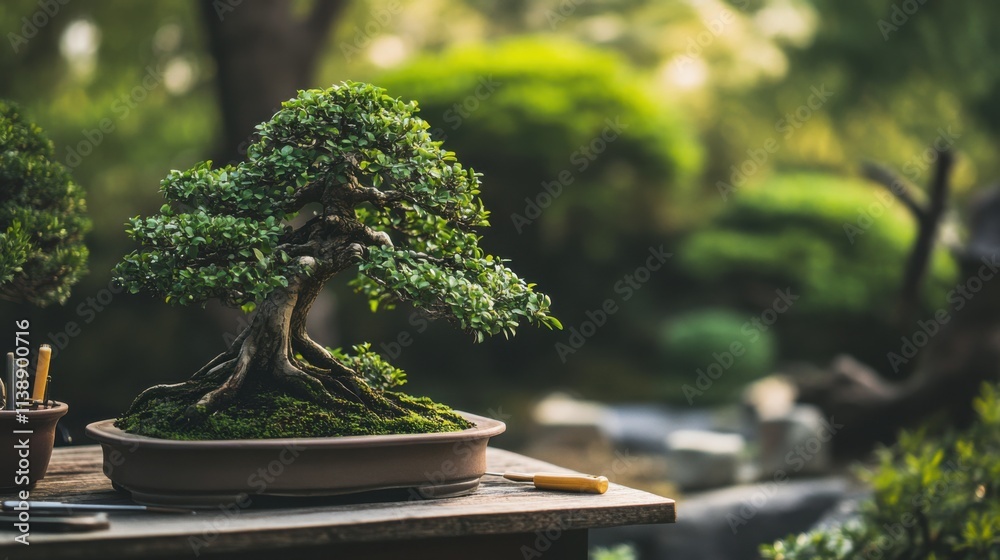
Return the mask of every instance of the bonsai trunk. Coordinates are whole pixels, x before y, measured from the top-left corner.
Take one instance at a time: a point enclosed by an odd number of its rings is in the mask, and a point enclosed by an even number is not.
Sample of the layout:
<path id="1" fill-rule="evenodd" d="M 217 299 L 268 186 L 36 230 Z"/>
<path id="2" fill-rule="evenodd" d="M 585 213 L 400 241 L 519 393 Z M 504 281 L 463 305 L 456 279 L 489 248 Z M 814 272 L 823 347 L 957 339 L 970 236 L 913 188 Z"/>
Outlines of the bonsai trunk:
<path id="1" fill-rule="evenodd" d="M 287 288 L 275 290 L 262 302 L 250 324 L 234 341 L 227 351 L 217 356 L 184 383 L 152 386 L 138 396 L 126 414 L 137 412 L 156 400 L 198 397 L 185 414 L 191 420 L 214 412 L 233 402 L 243 387 L 253 386 L 254 390 L 271 387 L 332 409 L 345 400 L 354 401 L 363 405 L 375 414 L 408 413 L 391 394 L 373 390 L 354 370 L 337 360 L 324 348 L 309 337 L 305 328 L 307 314 L 329 278 L 305 276 L 292 279 Z"/>

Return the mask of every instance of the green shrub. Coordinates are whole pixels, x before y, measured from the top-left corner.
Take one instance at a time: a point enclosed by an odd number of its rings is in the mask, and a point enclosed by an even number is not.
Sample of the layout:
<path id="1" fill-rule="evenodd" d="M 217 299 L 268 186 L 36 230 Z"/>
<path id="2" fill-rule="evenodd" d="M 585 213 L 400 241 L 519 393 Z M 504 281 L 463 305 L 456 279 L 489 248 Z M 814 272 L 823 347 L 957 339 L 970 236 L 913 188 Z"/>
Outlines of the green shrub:
<path id="1" fill-rule="evenodd" d="M 676 264 L 683 275 L 695 284 L 698 298 L 739 308 L 763 309 L 770 304 L 775 289 L 789 289 L 800 298 L 774 325 L 784 359 L 825 362 L 837 354 L 848 353 L 868 364 L 885 364 L 885 348 L 899 345 L 899 331 L 917 327 L 897 324 L 897 311 L 904 269 L 916 232 L 915 219 L 882 188 L 859 179 L 815 173 L 798 173 L 774 176 L 729 193 L 726 201 L 708 223 L 684 237 L 676 251 Z M 923 285 L 918 317 L 924 318 L 945 305 L 948 291 L 953 289 L 958 266 L 943 247 L 933 253 Z M 907 371 L 885 371 L 889 375 L 902 379 Z"/>
<path id="2" fill-rule="evenodd" d="M 928 438 L 926 429 L 902 435 L 896 448 L 879 451 L 880 464 L 875 472 L 866 476 L 873 488 L 874 497 L 862 507 L 861 521 L 797 536 L 762 547 L 763 557 L 775 560 L 843 560 L 861 558 L 885 559 L 1000 560 L 1000 386 L 984 385 L 981 397 L 974 402 L 980 421 L 962 432 L 949 431 L 940 439 Z"/>
<path id="3" fill-rule="evenodd" d="M 527 232 L 531 238 L 544 238 L 550 253 L 557 256 L 556 246 L 579 241 L 591 258 L 611 258 L 622 235 L 659 229 L 668 221 L 670 192 L 692 186 L 701 164 L 701 149 L 692 129 L 664 100 L 653 95 L 620 57 L 578 44 L 561 40 L 521 39 L 494 45 L 467 46 L 417 60 L 405 67 L 378 77 L 391 94 L 418 100 L 423 116 L 437 126 L 433 133 L 462 159 L 486 175 L 482 196 L 493 213 L 493 225 L 511 237 Z M 562 173 L 561 191 L 548 207 L 542 183 L 559 182 Z M 611 123 L 619 123 L 624 130 L 607 132 L 617 137 L 604 143 L 598 140 Z M 525 199 L 540 203 L 541 215 L 536 224 Z M 606 146 L 599 152 L 590 150 L 592 141 Z M 524 246 L 524 238 L 507 242 Z"/>
<path id="4" fill-rule="evenodd" d="M 775 354 L 775 341 L 771 331 L 754 327 L 749 317 L 726 310 L 706 310 L 691 313 L 672 319 L 664 325 L 660 337 L 663 368 L 666 372 L 673 399 L 688 403 L 705 404 L 730 402 L 737 397 L 745 385 L 772 372 Z M 710 390 L 698 390 L 697 379 L 700 371 L 704 373 L 713 363 L 723 370 L 722 376 L 714 380 Z M 732 355 L 733 345 L 739 345 L 735 349 L 739 356 Z"/>
<path id="5" fill-rule="evenodd" d="M 83 237 L 90 227 L 82 189 L 73 183 L 67 170 L 55 160 L 53 146 L 38 126 L 28 121 L 17 106 L 0 100 L 0 234 L 0 297 L 42 306 L 68 299 L 70 289 L 86 271 L 88 253 Z"/>
<path id="6" fill-rule="evenodd" d="M 589 556 L 590 560 L 634 560 L 638 557 L 635 548 L 629 544 L 619 544 L 611 547 L 596 547 L 590 550 Z"/>
<path id="7" fill-rule="evenodd" d="M 754 187 L 747 187 L 729 195 L 727 203 L 711 224 L 688 237 L 678 252 L 681 265 L 693 277 L 716 286 L 744 286 L 762 284 L 783 288 L 788 286 L 804 296 L 796 304 L 796 312 L 813 312 L 823 314 L 889 314 L 898 298 L 903 269 L 916 232 L 915 220 L 897 203 L 875 185 L 860 180 L 819 174 L 793 174 L 773 177 Z M 956 275 L 956 266 L 942 248 L 934 254 L 926 285 L 924 303 L 934 306 L 943 304 L 948 285 Z M 864 216 L 871 216 L 870 226 L 865 227 Z"/>

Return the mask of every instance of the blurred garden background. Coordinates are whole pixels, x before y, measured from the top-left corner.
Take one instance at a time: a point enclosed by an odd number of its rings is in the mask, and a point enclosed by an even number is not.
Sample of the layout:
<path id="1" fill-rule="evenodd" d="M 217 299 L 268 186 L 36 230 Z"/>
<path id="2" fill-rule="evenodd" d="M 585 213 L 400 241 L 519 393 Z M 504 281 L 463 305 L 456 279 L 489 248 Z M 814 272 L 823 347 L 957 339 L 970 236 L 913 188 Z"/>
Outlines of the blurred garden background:
<path id="1" fill-rule="evenodd" d="M 0 317 L 31 317 L 33 339 L 56 347 L 51 394 L 72 407 L 64 422 L 79 439 L 86 423 L 118 414 L 150 384 L 181 381 L 225 347 L 247 322 L 241 312 L 215 306 L 186 308 L 119 292 L 111 283 L 111 268 L 130 249 L 123 223 L 160 208 L 159 180 L 207 158 L 220 163 L 240 159 L 256 125 L 298 90 L 350 80 L 375 82 L 394 96 L 417 100 L 435 135 L 466 164 L 483 173 L 483 198 L 493 217 L 482 244 L 550 295 L 565 331 L 524 330 L 514 339 L 471 344 L 470 336 L 426 319 L 409 307 L 373 314 L 342 278 L 316 307 L 310 329 L 317 340 L 337 348 L 366 341 L 409 374 L 408 392 L 507 420 L 514 443 L 538 399 L 556 390 L 586 401 L 704 407 L 738 402 L 747 383 L 804 363 L 823 370 L 838 355 L 847 354 L 889 380 L 907 380 L 921 361 L 893 359 L 925 319 L 954 306 L 953 290 L 963 280 L 959 258 L 978 222 L 976 203 L 1000 175 L 1000 74 L 997 5 L 883 0 L 694 0 L 667 2 L 636 0 L 360 0 L 332 2 L 227 0 L 104 1 L 12 0 L 0 4 L 0 97 L 15 101 L 52 138 L 58 158 L 85 190 L 92 223 L 89 272 L 66 303 L 42 309 L 3 303 Z M 883 163 L 912 185 L 922 205 L 943 151 L 956 152 L 948 197 L 918 291 L 905 313 L 904 280 L 920 224 L 904 203 L 861 173 L 864 162 Z M 706 390 L 697 377 L 714 363 L 726 369 Z M 737 342 L 744 351 L 730 362 L 724 356 Z"/>
<path id="2" fill-rule="evenodd" d="M 893 313 L 917 223 L 857 173 L 863 160 L 887 163 L 921 186 L 930 179 L 938 136 L 962 153 L 953 179 L 957 203 L 1000 175 L 994 152 L 1000 112 L 990 101 L 1000 84 L 1000 70 L 985 63 L 1000 47 L 988 31 L 992 6 L 956 11 L 932 4 L 893 24 L 891 3 L 689 1 L 345 2 L 330 13 L 307 2 L 57 2 L 50 8 L 32 0 L 3 3 L 0 18 L 9 45 L 0 54 L 0 96 L 18 102 L 53 139 L 58 155 L 86 191 L 92 221 L 90 271 L 66 304 L 41 310 L 4 307 L 4 314 L 29 314 L 35 333 L 58 349 L 54 395 L 73 402 L 73 425 L 118 414 L 138 391 L 152 383 L 184 379 L 246 324 L 242 315 L 221 309 L 179 308 L 109 290 L 110 269 L 130 247 L 123 230 L 126 218 L 155 211 L 163 202 L 157 185 L 170 169 L 185 169 L 204 159 L 235 160 L 253 129 L 297 90 L 347 80 L 371 81 L 406 99 L 416 99 L 443 144 L 484 175 L 484 197 L 493 219 L 485 243 L 550 294 L 566 332 L 524 332 L 513 340 L 477 344 L 404 308 L 377 316 L 345 285 L 335 287 L 312 328 L 332 347 L 368 341 L 411 374 L 410 389 L 469 410 L 513 409 L 527 396 L 560 386 L 587 398 L 686 402 L 682 389 L 732 341 L 747 338 L 749 355 L 704 399 L 727 400 L 746 380 L 771 373 L 783 360 L 823 362 L 846 352 L 892 376 L 885 354 L 900 344 Z M 956 280 L 956 266 L 943 247 L 935 255 L 922 301 L 929 311 L 941 305 Z M 801 297 L 773 326 L 742 328 L 771 304 L 779 288 Z M 578 349 L 570 337 L 610 297 L 621 308 Z M 641 283 L 621 284 L 660 245 L 674 255 Z M 854 239 L 844 225 L 862 226 L 872 204 L 886 210 Z M 946 241 L 960 243 L 957 217 L 945 228 Z M 296 25 L 316 30 L 312 44 Z"/>

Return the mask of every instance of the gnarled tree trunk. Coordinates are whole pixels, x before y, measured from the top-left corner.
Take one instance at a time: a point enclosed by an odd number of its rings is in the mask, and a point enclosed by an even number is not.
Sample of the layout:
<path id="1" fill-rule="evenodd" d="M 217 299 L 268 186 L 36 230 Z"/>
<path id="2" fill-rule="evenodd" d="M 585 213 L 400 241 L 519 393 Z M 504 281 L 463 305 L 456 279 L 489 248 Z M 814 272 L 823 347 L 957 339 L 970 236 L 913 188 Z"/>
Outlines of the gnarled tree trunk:
<path id="1" fill-rule="evenodd" d="M 138 411 L 154 400 L 198 396 L 197 401 L 188 409 L 187 416 L 195 419 L 216 411 L 233 402 L 244 387 L 274 387 L 305 400 L 333 408 L 340 401 L 353 401 L 363 405 L 375 414 L 406 414 L 406 406 L 390 394 L 374 390 L 353 370 L 333 357 L 325 348 L 311 339 L 305 329 L 307 314 L 325 284 L 337 271 L 327 270 L 294 277 L 286 288 L 275 290 L 261 303 L 248 327 L 236 338 L 227 351 L 217 356 L 184 383 L 152 386 L 137 397 L 128 412 Z"/>

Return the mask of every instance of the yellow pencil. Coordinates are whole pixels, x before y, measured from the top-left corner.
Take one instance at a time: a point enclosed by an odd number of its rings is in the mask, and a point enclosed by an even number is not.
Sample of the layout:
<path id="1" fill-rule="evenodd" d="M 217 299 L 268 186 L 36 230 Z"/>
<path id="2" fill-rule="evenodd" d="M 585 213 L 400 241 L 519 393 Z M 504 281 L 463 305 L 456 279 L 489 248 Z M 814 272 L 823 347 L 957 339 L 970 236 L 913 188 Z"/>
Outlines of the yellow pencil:
<path id="1" fill-rule="evenodd" d="M 47 344 L 42 344 L 39 349 L 37 366 L 35 373 L 35 379 L 33 393 L 33 400 L 44 400 L 47 386 L 51 354 L 51 347 Z"/>

